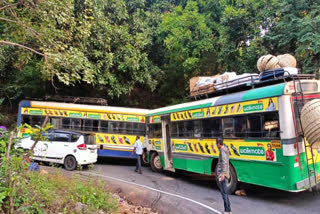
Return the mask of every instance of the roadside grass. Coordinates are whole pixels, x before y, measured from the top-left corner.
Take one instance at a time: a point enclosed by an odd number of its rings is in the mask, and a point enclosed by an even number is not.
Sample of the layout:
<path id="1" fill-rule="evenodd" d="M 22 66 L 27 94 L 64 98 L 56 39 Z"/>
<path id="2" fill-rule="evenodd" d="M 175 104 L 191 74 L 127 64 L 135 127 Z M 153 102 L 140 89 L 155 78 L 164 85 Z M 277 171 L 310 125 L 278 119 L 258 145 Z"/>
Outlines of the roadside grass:
<path id="1" fill-rule="evenodd" d="M 43 138 L 42 133 L 47 131 L 52 125 L 46 125 L 47 116 L 42 126 L 38 126 L 30 129 L 34 135 L 36 140 L 33 146 L 29 152 L 24 151 L 21 149 L 17 149 L 13 146 L 20 141 L 20 137 L 16 137 L 21 127 L 20 127 L 9 133 L 9 132 L 0 129 L 0 214 L 21 214 L 28 213 L 33 214 L 50 213 L 54 214 L 61 213 L 65 214 L 70 213 L 78 214 L 89 213 L 117 213 L 119 202 L 108 192 L 104 182 L 98 179 L 91 178 L 85 179 L 81 179 L 79 175 L 64 176 L 58 169 L 50 173 L 42 169 L 40 172 L 29 170 L 30 163 L 29 158 L 32 157 L 33 149 L 39 140 Z M 92 168 L 92 165 L 87 168 Z"/>
<path id="2" fill-rule="evenodd" d="M 15 210 L 19 213 L 98 213 L 102 211 L 105 213 L 116 213 L 118 208 L 118 200 L 112 197 L 112 196 L 109 192 L 105 191 L 105 185 L 101 180 L 88 179 L 84 180 L 77 176 L 64 177 L 61 173 L 57 172 L 53 174 L 51 173 L 48 174 L 44 173 L 28 172 L 17 180 L 15 190 L 14 192 L 13 190 Z"/>

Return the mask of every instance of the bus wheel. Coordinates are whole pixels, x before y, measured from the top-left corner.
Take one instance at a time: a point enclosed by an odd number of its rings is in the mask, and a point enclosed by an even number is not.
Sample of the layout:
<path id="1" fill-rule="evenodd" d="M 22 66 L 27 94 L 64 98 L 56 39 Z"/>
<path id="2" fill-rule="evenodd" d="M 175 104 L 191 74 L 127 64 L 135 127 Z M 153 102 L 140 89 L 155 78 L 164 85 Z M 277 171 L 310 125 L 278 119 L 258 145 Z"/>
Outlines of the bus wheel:
<path id="1" fill-rule="evenodd" d="M 162 172 L 163 170 L 163 168 L 161 164 L 160 157 L 158 154 L 159 153 L 154 152 L 153 154 L 152 152 L 150 159 L 150 163 L 152 171 L 157 172 Z"/>
<path id="2" fill-rule="evenodd" d="M 229 194 L 233 194 L 236 190 L 238 186 L 238 181 L 237 177 L 236 172 L 233 166 L 229 163 L 229 168 L 230 180 L 229 178 L 227 186 L 228 192 Z M 216 175 L 216 182 L 220 190 L 221 186 L 221 185 L 218 179 L 218 175 L 217 177 Z M 215 170 L 217 176 L 217 169 L 219 167 L 215 167 L 217 168 Z"/>

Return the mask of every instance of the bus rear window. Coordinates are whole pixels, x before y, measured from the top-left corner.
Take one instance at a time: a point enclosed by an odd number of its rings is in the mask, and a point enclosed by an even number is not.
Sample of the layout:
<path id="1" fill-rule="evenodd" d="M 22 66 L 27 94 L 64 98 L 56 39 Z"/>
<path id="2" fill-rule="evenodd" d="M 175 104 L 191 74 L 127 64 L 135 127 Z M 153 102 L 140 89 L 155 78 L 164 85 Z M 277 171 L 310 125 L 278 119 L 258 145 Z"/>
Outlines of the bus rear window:
<path id="1" fill-rule="evenodd" d="M 277 113 L 269 113 L 264 115 L 264 138 L 279 138 L 280 134 L 279 123 L 279 118 Z"/>

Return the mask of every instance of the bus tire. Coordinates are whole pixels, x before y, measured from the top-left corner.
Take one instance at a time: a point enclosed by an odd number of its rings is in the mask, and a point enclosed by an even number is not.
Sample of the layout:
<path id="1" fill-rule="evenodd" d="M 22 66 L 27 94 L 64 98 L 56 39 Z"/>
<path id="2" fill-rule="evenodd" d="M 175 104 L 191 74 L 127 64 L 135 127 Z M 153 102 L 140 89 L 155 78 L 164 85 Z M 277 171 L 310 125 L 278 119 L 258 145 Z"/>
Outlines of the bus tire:
<path id="1" fill-rule="evenodd" d="M 163 168 L 161 164 L 160 157 L 158 154 L 158 153 L 155 152 L 151 154 L 150 161 L 150 165 L 153 172 L 162 172 L 163 170 Z"/>
<path id="2" fill-rule="evenodd" d="M 77 162 L 75 157 L 71 155 L 69 155 L 65 158 L 64 162 L 64 166 L 66 170 L 71 171 L 75 170 L 77 166 Z"/>
<path id="3" fill-rule="evenodd" d="M 233 194 L 236 190 L 238 186 L 238 180 L 236 172 L 233 166 L 229 163 L 229 170 L 230 180 L 229 178 L 227 186 L 228 192 L 229 194 Z M 216 182 L 219 188 L 220 189 L 221 189 L 221 185 L 218 179 L 217 172 L 218 167 L 217 166 L 219 165 L 217 165 L 215 170 L 216 176 Z"/>

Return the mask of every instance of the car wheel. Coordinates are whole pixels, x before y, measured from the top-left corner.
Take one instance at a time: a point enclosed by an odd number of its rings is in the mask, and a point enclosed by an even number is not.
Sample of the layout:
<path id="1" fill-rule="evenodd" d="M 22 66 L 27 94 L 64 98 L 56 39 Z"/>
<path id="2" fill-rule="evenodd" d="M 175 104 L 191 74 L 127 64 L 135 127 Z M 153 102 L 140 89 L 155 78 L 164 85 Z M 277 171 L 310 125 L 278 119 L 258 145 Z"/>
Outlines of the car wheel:
<path id="1" fill-rule="evenodd" d="M 64 161 L 64 166 L 66 170 L 71 171 L 75 169 L 76 169 L 77 165 L 77 161 L 76 161 L 75 157 L 70 155 L 71 156 L 67 156 Z"/>
<path id="2" fill-rule="evenodd" d="M 160 156 L 159 157 L 158 153 L 154 152 L 153 154 L 152 152 L 150 159 L 150 163 L 152 171 L 157 172 L 162 172 L 163 170 L 163 166 L 161 165 Z"/>
<path id="3" fill-rule="evenodd" d="M 233 194 L 236 190 L 238 186 L 238 181 L 237 177 L 236 172 L 233 166 L 229 163 L 229 170 L 230 180 L 229 178 L 227 186 L 228 192 L 229 194 Z M 221 185 L 218 179 L 218 175 L 217 177 L 216 175 L 216 182 L 220 190 L 221 186 Z M 217 166 L 215 170 L 216 174 L 217 175 Z"/>

